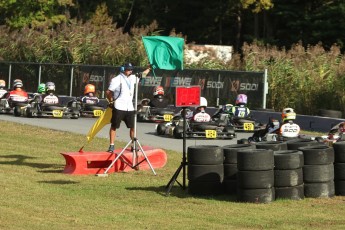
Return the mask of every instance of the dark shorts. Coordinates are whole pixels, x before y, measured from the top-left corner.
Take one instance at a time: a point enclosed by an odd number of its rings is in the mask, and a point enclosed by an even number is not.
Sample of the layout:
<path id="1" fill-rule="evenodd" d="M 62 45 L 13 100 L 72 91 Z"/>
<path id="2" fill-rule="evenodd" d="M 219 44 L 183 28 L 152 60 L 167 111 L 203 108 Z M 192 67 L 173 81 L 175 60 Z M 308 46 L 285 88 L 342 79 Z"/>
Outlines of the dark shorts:
<path id="1" fill-rule="evenodd" d="M 126 111 L 118 110 L 114 108 L 112 111 L 112 115 L 111 124 L 112 127 L 117 129 L 121 127 L 120 126 L 121 121 L 124 121 L 128 129 L 129 128 L 134 128 L 134 118 L 135 112 L 133 111 Z"/>

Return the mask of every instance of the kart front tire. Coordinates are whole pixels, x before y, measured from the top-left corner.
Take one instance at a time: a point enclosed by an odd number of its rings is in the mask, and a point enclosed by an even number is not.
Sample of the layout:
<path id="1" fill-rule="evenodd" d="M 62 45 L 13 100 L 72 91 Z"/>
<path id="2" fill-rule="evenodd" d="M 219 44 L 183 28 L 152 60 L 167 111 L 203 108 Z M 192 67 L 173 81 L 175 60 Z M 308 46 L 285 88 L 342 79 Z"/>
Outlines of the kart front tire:
<path id="1" fill-rule="evenodd" d="M 14 116 L 19 117 L 21 116 L 20 107 L 19 106 L 15 106 L 14 109 Z"/>

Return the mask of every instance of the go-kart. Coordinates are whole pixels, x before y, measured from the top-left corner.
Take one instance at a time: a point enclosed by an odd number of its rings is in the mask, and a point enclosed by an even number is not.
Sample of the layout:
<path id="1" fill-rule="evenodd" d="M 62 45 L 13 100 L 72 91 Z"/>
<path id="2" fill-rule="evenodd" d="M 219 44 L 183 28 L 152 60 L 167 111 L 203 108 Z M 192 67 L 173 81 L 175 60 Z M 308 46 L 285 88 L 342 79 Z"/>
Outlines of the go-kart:
<path id="1" fill-rule="evenodd" d="M 285 141 L 298 138 L 304 138 L 305 140 L 305 137 L 300 135 L 300 127 L 291 120 L 281 126 L 279 121 L 275 119 L 269 118 L 267 125 L 260 129 L 255 131 L 254 132 L 252 136 L 248 138 L 248 142 L 250 143 L 254 142 L 271 141 Z"/>
<path id="2" fill-rule="evenodd" d="M 227 121 L 227 117 L 223 117 L 223 118 L 216 121 L 213 120 L 209 122 L 199 122 L 191 121 L 190 119 L 186 119 L 186 128 L 184 133 L 183 127 L 183 118 L 180 113 L 179 115 L 174 116 L 171 122 L 157 124 L 155 130 L 157 135 L 167 135 L 175 138 L 180 139 L 184 137 L 185 132 L 186 138 L 196 138 L 219 139 L 232 139 L 236 137 L 236 134 L 233 126 L 229 125 Z M 188 117 L 187 113 L 185 117 Z"/>
<path id="3" fill-rule="evenodd" d="M 77 100 L 71 100 L 67 103 L 67 107 L 71 108 L 75 110 L 79 110 L 80 116 L 85 117 L 99 117 L 104 113 L 105 109 L 104 107 L 99 104 L 95 104 L 83 103 L 79 100 L 75 99 Z"/>
<path id="4" fill-rule="evenodd" d="M 148 105 L 149 99 L 143 99 L 137 108 L 137 121 L 140 122 L 158 122 L 156 123 L 165 122 L 170 122 L 172 119 L 174 115 L 174 109 L 172 108 L 161 108 L 151 107 Z"/>
<path id="5" fill-rule="evenodd" d="M 320 136 L 315 138 L 318 142 L 324 143 L 330 146 L 334 144 L 332 143 L 343 141 L 345 141 L 345 122 L 341 122 L 331 128 L 327 135 Z"/>
<path id="6" fill-rule="evenodd" d="M 18 96 L 15 97 L 10 99 L 5 98 L 5 95 L 0 101 L 0 113 L 4 113 L 9 114 L 13 113 L 15 117 L 16 116 L 21 116 L 21 110 L 27 106 L 28 104 L 28 98 L 24 97 L 18 95 Z M 29 99 L 32 95 L 32 94 L 27 94 L 29 95 Z"/>
<path id="7" fill-rule="evenodd" d="M 26 106 L 21 108 L 21 114 L 30 118 L 37 117 L 63 118 L 66 118 L 77 119 L 80 117 L 80 113 L 78 108 L 76 107 L 68 106 L 61 104 L 51 104 L 42 102 L 40 95 L 36 95 L 33 99 L 29 100 L 29 102 Z M 71 97 L 67 99 L 71 100 L 67 104 L 69 105 L 73 104 L 71 102 L 75 101 L 75 99 Z"/>

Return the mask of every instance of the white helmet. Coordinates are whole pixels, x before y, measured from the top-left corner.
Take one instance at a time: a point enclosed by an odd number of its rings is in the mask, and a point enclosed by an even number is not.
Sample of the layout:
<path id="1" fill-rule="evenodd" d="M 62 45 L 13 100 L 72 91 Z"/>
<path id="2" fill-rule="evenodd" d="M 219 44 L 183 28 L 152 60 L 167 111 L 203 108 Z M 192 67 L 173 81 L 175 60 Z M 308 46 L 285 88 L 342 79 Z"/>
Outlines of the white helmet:
<path id="1" fill-rule="evenodd" d="M 196 108 L 205 107 L 206 108 L 208 104 L 207 99 L 204 97 L 200 97 L 200 105 Z"/>
<path id="2" fill-rule="evenodd" d="M 282 112 L 282 118 L 283 122 L 287 121 L 288 120 L 295 120 L 296 118 L 296 114 L 292 108 L 284 108 Z"/>

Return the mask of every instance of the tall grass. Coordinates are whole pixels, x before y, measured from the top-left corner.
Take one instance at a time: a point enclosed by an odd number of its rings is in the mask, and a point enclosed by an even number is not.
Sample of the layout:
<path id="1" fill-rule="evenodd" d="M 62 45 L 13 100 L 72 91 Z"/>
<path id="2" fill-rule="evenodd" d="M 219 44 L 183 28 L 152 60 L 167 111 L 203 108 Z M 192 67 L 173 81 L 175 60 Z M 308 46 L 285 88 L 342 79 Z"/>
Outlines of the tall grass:
<path id="1" fill-rule="evenodd" d="M 300 201 L 278 200 L 268 204 L 237 203 L 235 197 L 226 195 L 210 197 L 199 197 L 190 195 L 176 184 L 172 189 L 170 195 L 166 196 L 166 185 L 181 162 L 182 154 L 178 152 L 168 151 L 168 163 L 163 169 L 156 169 L 157 175 L 153 175 L 152 171 L 137 171 L 125 173 L 114 173 L 105 178 L 88 175 L 79 176 L 62 173 L 65 162 L 60 153 L 65 152 L 77 151 L 85 140 L 85 136 L 15 123 L 0 121 L 1 130 L 0 135 L 1 144 L 0 153 L 0 179 L 1 183 L 0 202 L 0 229 L 312 229 L 345 229 L 345 197 L 336 197 L 329 199 L 305 199 Z M 94 151 L 105 148 L 108 144 L 106 139 L 95 138 L 85 151 Z M 120 147 L 126 143 L 115 143 Z M 178 180 L 182 182 L 181 173 Z"/>

